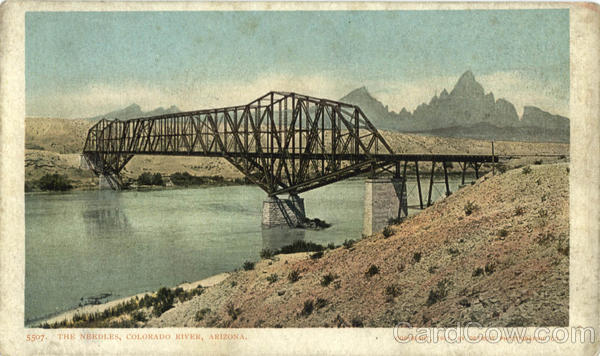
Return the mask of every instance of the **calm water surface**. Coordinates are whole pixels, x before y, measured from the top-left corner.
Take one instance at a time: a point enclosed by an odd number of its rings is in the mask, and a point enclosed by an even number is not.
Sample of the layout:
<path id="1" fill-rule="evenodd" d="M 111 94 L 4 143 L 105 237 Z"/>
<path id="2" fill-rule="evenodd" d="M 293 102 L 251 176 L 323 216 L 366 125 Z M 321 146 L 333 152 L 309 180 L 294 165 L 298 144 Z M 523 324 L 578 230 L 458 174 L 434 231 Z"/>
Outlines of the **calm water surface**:
<path id="1" fill-rule="evenodd" d="M 94 191 L 53 194 L 27 194 L 25 198 L 26 210 L 26 261 L 25 318 L 28 323 L 77 307 L 82 298 L 103 293 L 113 293 L 109 300 L 157 289 L 162 286 L 173 286 L 185 281 L 194 281 L 239 267 L 247 260 L 256 261 L 263 247 L 277 248 L 300 239 L 325 245 L 330 242 L 340 244 L 347 239 L 359 239 L 362 233 L 364 182 L 359 180 L 348 180 L 303 193 L 308 217 L 316 217 L 331 223 L 332 227 L 323 231 L 275 229 L 262 230 L 261 225 L 261 211 L 265 193 L 255 186 L 235 186 L 147 191 Z M 409 204 L 417 204 L 416 185 L 408 182 Z M 434 189 L 435 199 L 441 194 L 442 184 Z M 452 182 L 452 190 L 456 190 L 457 182 Z"/>

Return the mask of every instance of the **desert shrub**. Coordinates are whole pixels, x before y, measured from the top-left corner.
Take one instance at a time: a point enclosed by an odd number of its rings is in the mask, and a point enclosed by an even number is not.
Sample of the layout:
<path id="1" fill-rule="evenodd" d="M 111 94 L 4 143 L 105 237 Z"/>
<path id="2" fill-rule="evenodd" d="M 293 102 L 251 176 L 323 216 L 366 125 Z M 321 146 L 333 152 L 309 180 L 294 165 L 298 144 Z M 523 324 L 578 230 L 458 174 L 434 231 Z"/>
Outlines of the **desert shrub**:
<path id="1" fill-rule="evenodd" d="M 164 185 L 164 183 L 162 177 L 160 173 L 155 173 L 152 177 L 152 185 Z"/>
<path id="2" fill-rule="evenodd" d="M 328 300 L 323 298 L 317 298 L 316 302 L 315 302 L 314 306 L 316 309 L 320 309 L 324 307 L 328 304 Z"/>
<path id="3" fill-rule="evenodd" d="M 434 274 L 436 272 L 437 268 L 437 266 L 431 266 L 428 268 L 428 272 L 431 274 Z"/>
<path id="4" fill-rule="evenodd" d="M 166 311 L 172 308 L 174 299 L 174 293 L 169 288 L 163 287 L 158 290 L 157 295 L 153 304 L 153 315 L 158 316 L 162 315 Z"/>
<path id="5" fill-rule="evenodd" d="M 449 254 L 453 256 L 456 256 L 461 253 L 460 252 L 457 248 L 449 248 L 448 251 Z"/>
<path id="6" fill-rule="evenodd" d="M 504 164 L 497 164 L 496 167 L 497 171 L 501 174 L 505 173 L 507 171 L 508 167 Z"/>
<path id="7" fill-rule="evenodd" d="M 203 308 L 195 314 L 195 321 L 198 322 L 202 321 L 207 314 L 210 313 L 211 309 L 209 308 Z"/>
<path id="8" fill-rule="evenodd" d="M 515 216 L 519 216 L 524 214 L 525 212 L 525 208 L 521 206 L 517 206 L 515 209 L 515 213 L 514 211 Z"/>
<path id="9" fill-rule="evenodd" d="M 253 270 L 255 265 L 255 263 L 250 261 L 245 261 L 243 265 L 243 269 L 246 271 Z"/>
<path id="10" fill-rule="evenodd" d="M 140 174 L 137 179 L 137 183 L 140 185 L 152 185 L 153 180 L 153 176 L 151 173 L 147 172 L 144 172 Z"/>
<path id="11" fill-rule="evenodd" d="M 267 281 L 271 284 L 276 282 L 278 279 L 278 275 L 276 274 L 271 274 L 271 275 L 267 277 Z"/>
<path id="12" fill-rule="evenodd" d="M 394 231 L 388 226 L 387 226 L 383 229 L 382 233 L 385 238 L 387 238 L 393 235 Z"/>
<path id="13" fill-rule="evenodd" d="M 508 230 L 504 228 L 503 228 L 498 231 L 498 236 L 502 237 L 506 237 L 508 234 Z"/>
<path id="14" fill-rule="evenodd" d="M 319 251 L 317 252 L 316 252 L 311 255 L 310 254 L 310 258 L 314 260 L 314 259 L 318 259 L 322 257 L 323 255 L 323 251 Z"/>
<path id="15" fill-rule="evenodd" d="M 336 248 L 335 244 L 333 243 L 329 243 L 327 246 L 328 249 L 332 250 Z"/>
<path id="16" fill-rule="evenodd" d="M 351 239 L 349 240 L 345 240 L 343 244 L 344 248 L 348 249 L 352 247 L 354 245 L 355 241 Z"/>
<path id="17" fill-rule="evenodd" d="M 25 181 L 24 184 L 24 190 L 25 192 L 29 192 L 33 191 L 37 188 L 37 184 L 34 182 L 29 181 Z"/>
<path id="18" fill-rule="evenodd" d="M 373 263 L 365 273 L 365 276 L 369 278 L 379 273 L 379 268 L 375 265 Z"/>
<path id="19" fill-rule="evenodd" d="M 431 290 L 430 290 L 428 298 L 426 302 L 426 306 L 430 306 L 442 300 L 447 296 L 448 292 L 448 287 L 450 286 L 451 282 L 446 279 L 443 279 L 437 283 L 436 287 Z"/>
<path id="20" fill-rule="evenodd" d="M 540 165 L 544 162 L 540 159 L 539 160 L 535 160 L 534 163 L 536 165 Z"/>
<path id="21" fill-rule="evenodd" d="M 464 206 L 464 211 L 467 216 L 470 215 L 477 210 L 478 210 L 478 207 L 475 203 L 471 201 L 467 201 L 467 202 Z"/>
<path id="22" fill-rule="evenodd" d="M 311 314 L 313 312 L 314 308 L 313 301 L 311 300 L 306 300 L 303 305 L 303 308 L 301 312 L 299 313 L 303 316 L 307 316 Z"/>
<path id="23" fill-rule="evenodd" d="M 141 311 L 136 311 L 131 314 L 131 316 L 134 321 L 143 322 L 147 321 L 147 319 L 145 313 Z"/>
<path id="24" fill-rule="evenodd" d="M 241 309 L 239 308 L 235 308 L 234 304 L 231 302 L 229 302 L 226 306 L 226 311 L 229 316 L 232 320 L 236 320 L 239 316 L 241 313 Z"/>
<path id="25" fill-rule="evenodd" d="M 338 278 L 338 276 L 333 274 L 331 272 L 327 274 L 322 276 L 321 283 L 322 286 L 327 286 L 333 281 Z"/>
<path id="26" fill-rule="evenodd" d="M 495 270 L 495 264 L 491 263 L 487 262 L 484 269 L 486 274 L 487 275 L 491 275 Z"/>
<path id="27" fill-rule="evenodd" d="M 569 256 L 569 243 L 568 239 L 560 239 L 557 244 L 557 251 L 561 254 L 565 256 Z"/>
<path id="28" fill-rule="evenodd" d="M 464 307 L 470 307 L 471 305 L 471 303 L 469 302 L 467 298 L 463 298 L 457 303 L 460 305 Z"/>
<path id="29" fill-rule="evenodd" d="M 404 220 L 404 219 L 400 217 L 395 217 L 397 218 L 389 218 L 388 221 L 388 225 L 396 225 L 401 224 Z"/>
<path id="30" fill-rule="evenodd" d="M 472 275 L 473 277 L 477 277 L 481 275 L 483 275 L 484 271 L 483 268 L 479 267 L 478 267 L 473 271 Z"/>
<path id="31" fill-rule="evenodd" d="M 311 242 L 307 242 L 302 240 L 295 240 L 291 245 L 287 245 L 280 248 L 279 253 L 284 254 L 296 253 L 301 252 L 316 252 L 324 250 L 324 248 L 322 245 Z"/>
<path id="32" fill-rule="evenodd" d="M 400 287 L 396 284 L 390 284 L 392 285 L 388 285 L 385 289 L 385 295 L 390 297 L 393 298 L 394 298 L 400 295 L 401 294 Z"/>
<path id="33" fill-rule="evenodd" d="M 356 317 L 352 319 L 351 322 L 352 327 L 364 327 L 364 325 L 362 319 Z"/>
<path id="34" fill-rule="evenodd" d="M 413 255 L 413 260 L 416 264 L 417 263 L 421 260 L 422 254 L 421 256 L 421 252 L 415 252 Z"/>
<path id="35" fill-rule="evenodd" d="M 527 167 L 523 167 L 522 172 L 524 174 L 530 174 L 532 171 L 530 166 L 525 166 Z"/>
<path id="36" fill-rule="evenodd" d="M 300 279 L 300 274 L 298 270 L 292 270 L 288 275 L 288 279 L 292 284 Z"/>
<path id="37" fill-rule="evenodd" d="M 235 281 L 231 281 L 230 286 L 233 287 L 237 286 L 237 282 Z"/>
<path id="38" fill-rule="evenodd" d="M 263 259 L 271 259 L 274 255 L 275 253 L 276 252 L 269 248 L 263 248 L 260 253 L 260 257 Z"/>
<path id="39" fill-rule="evenodd" d="M 545 245 L 555 240 L 555 238 L 554 234 L 550 232 L 545 232 L 547 233 L 541 233 L 533 240 L 539 244 L 544 245 Z"/>
<path id="40" fill-rule="evenodd" d="M 37 185 L 41 190 L 48 191 L 66 191 L 72 189 L 73 187 L 66 176 L 54 173 L 56 174 L 46 174 L 38 180 Z"/>

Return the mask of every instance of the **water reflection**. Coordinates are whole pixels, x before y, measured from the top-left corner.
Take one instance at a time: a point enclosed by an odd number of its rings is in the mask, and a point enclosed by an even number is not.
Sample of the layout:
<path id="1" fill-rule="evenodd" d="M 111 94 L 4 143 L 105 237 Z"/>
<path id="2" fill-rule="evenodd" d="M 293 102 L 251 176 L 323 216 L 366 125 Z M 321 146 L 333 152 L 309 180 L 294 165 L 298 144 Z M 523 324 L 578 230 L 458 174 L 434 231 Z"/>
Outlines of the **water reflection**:
<path id="1" fill-rule="evenodd" d="M 263 248 L 269 248 L 274 250 L 290 244 L 297 240 L 304 240 L 306 232 L 304 229 L 295 229 L 284 227 L 274 227 L 272 228 L 262 228 L 262 234 Z"/>
<path id="2" fill-rule="evenodd" d="M 93 237 L 117 237 L 127 236 L 127 233 L 131 231 L 131 226 L 125 213 L 121 205 L 121 194 L 113 191 L 103 190 L 96 192 L 96 199 L 88 200 L 82 212 L 82 216 L 86 229 L 87 235 Z"/>

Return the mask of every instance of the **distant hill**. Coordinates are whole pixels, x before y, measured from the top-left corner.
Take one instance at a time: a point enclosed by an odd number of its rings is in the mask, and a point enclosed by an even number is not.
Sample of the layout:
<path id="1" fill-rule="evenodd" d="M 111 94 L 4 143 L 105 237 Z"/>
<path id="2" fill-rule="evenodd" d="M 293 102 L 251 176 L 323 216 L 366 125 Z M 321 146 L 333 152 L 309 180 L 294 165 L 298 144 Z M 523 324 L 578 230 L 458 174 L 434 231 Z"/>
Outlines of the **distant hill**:
<path id="1" fill-rule="evenodd" d="M 91 121 L 97 121 L 105 118 L 109 120 L 118 119 L 124 120 L 142 117 L 156 116 L 180 112 L 180 109 L 174 105 L 166 109 L 159 107 L 153 110 L 145 112 L 141 110 L 140 106 L 134 103 L 123 109 L 114 111 L 101 115 L 85 119 Z"/>
<path id="2" fill-rule="evenodd" d="M 513 104 L 503 98 L 495 99 L 493 93 L 485 94 L 484 88 L 476 81 L 472 71 L 467 71 L 459 79 L 450 93 L 445 89 L 433 96 L 430 102 L 419 105 L 411 114 L 405 107 L 398 113 L 391 111 L 369 93 L 365 87 L 354 90 L 340 99 L 340 101 L 360 106 L 363 111 L 378 129 L 420 133 L 440 136 L 472 138 L 490 140 L 498 140 L 556 142 L 569 142 L 569 119 L 558 115 L 554 115 L 533 106 L 526 106 L 520 119 Z"/>

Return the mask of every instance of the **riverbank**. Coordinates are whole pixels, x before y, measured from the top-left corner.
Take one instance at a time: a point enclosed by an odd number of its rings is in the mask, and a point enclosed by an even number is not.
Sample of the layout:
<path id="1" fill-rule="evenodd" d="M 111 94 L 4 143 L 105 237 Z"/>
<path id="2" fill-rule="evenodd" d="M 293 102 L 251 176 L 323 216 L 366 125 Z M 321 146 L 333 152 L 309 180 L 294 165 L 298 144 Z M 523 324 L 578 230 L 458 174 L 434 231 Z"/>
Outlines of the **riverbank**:
<path id="1" fill-rule="evenodd" d="M 528 166 L 493 176 L 489 174 L 400 224 L 356 242 L 348 241 L 339 247 L 329 248 L 320 253 L 281 255 L 262 259 L 251 267 L 232 272 L 221 281 L 159 313 L 154 313 L 147 305 L 137 302 L 133 311 L 113 317 L 115 325 L 146 327 L 392 327 L 401 321 L 416 326 L 439 327 L 476 322 L 484 326 L 560 326 L 568 324 L 569 244 L 569 169 L 567 164 Z"/>
<path id="2" fill-rule="evenodd" d="M 76 315 L 83 315 L 88 314 L 101 313 L 108 309 L 117 307 L 120 304 L 128 303 L 131 300 L 142 299 L 145 295 L 153 293 L 146 292 L 113 300 L 100 304 L 87 305 L 76 308 L 59 314 L 46 319 L 38 320 L 31 323 L 30 327 L 46 324 L 52 325 L 60 322 L 73 320 Z M 203 288 L 208 288 L 220 283 L 229 277 L 230 273 L 226 272 L 211 276 L 195 282 L 183 283 L 174 287 L 174 289 L 181 288 L 185 291 L 191 291 L 200 287 Z"/>

